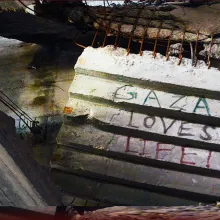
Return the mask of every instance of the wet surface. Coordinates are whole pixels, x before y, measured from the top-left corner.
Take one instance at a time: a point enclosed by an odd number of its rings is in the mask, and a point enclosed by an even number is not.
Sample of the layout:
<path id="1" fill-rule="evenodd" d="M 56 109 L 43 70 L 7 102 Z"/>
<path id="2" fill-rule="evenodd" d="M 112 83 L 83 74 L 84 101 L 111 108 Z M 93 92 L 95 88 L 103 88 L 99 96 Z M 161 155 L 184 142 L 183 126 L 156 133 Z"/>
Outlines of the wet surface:
<path id="1" fill-rule="evenodd" d="M 55 46 L 41 46 L 33 44 L 27 44 L 19 41 L 0 38 L 0 91 L 2 91 L 18 106 L 32 118 L 38 120 L 44 131 L 42 135 L 33 137 L 26 125 L 21 121 L 17 115 L 13 113 L 10 109 L 0 102 L 0 110 L 6 113 L 15 119 L 17 133 L 30 144 L 33 150 L 35 158 L 39 163 L 49 169 L 49 164 L 51 156 L 56 145 L 56 137 L 62 124 L 62 113 L 65 105 L 68 99 L 68 90 L 73 79 L 74 75 L 74 66 L 82 50 L 73 44 L 65 43 L 63 45 Z M 92 206 L 103 205 L 98 202 L 90 200 L 78 198 L 73 195 L 68 195 L 63 192 L 63 200 L 64 204 L 71 204 L 75 206 Z"/>
<path id="2" fill-rule="evenodd" d="M 2 91 L 18 106 L 32 118 L 38 120 L 44 129 L 44 134 L 40 137 L 44 141 L 34 141 L 29 129 L 27 127 L 10 109 L 1 103 L 0 104 L 0 110 L 15 118 L 17 133 L 23 138 L 30 142 L 34 148 L 35 155 L 41 164 L 48 165 L 50 157 L 56 142 L 56 136 L 62 123 L 62 111 L 68 99 L 68 90 L 74 76 L 74 66 L 77 59 L 81 52 L 80 48 L 76 47 L 72 44 L 68 45 L 59 45 L 59 48 L 55 45 L 43 46 L 32 44 L 27 44 L 19 41 L 0 38 L 0 79 L 0 90 Z"/>
<path id="3" fill-rule="evenodd" d="M 32 44 L 25 44 L 20 42 L 14 41 L 11 42 L 3 39 L 0 43 L 0 78 L 0 89 L 17 105 L 28 114 L 32 118 L 38 120 L 43 127 L 43 132 L 39 139 L 39 140 L 34 139 L 29 130 L 18 117 L 9 109 L 0 102 L 0 109 L 15 119 L 16 123 L 17 132 L 22 138 L 28 140 L 32 146 L 36 160 L 42 165 L 49 167 L 49 162 L 53 151 L 56 146 L 56 137 L 57 135 L 63 120 L 62 115 L 63 110 L 68 99 L 68 90 L 73 79 L 74 75 L 74 66 L 78 57 L 82 51 L 80 48 L 68 43 L 56 45 L 45 45 L 41 46 Z M 75 179 L 72 184 L 70 180 L 65 181 L 65 178 L 59 177 L 59 180 L 71 187 L 76 184 Z M 66 195 L 64 196 L 70 202 L 72 198 Z M 128 194 L 128 189 L 124 189 L 123 193 Z M 107 191 L 111 188 L 107 186 L 103 191 Z M 78 186 L 83 185 L 80 179 Z M 78 203 L 83 205 L 84 200 Z M 114 191 L 118 188 L 118 184 L 115 189 L 111 190 Z M 122 193 L 119 195 L 123 197 Z M 90 187 L 89 183 L 87 186 Z"/>

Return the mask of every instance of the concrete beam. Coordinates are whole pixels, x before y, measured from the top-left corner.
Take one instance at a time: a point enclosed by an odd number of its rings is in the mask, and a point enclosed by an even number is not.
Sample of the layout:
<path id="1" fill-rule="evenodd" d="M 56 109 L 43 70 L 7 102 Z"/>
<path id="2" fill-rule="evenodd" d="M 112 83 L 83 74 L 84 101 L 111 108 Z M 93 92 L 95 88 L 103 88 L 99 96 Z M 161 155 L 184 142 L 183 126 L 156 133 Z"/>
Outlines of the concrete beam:
<path id="1" fill-rule="evenodd" d="M 104 48 L 99 48 L 95 49 L 91 47 L 86 48 L 82 54 L 78 59 L 78 61 L 75 66 L 76 71 L 79 71 L 76 69 L 83 69 L 84 73 L 87 69 L 87 74 L 89 74 L 93 71 L 96 71 L 113 75 L 118 78 L 122 77 L 144 81 L 146 85 L 149 83 L 167 84 L 175 90 L 175 88 L 181 89 L 181 87 L 186 87 L 189 89 L 197 89 L 216 92 L 220 92 L 220 87 L 217 79 L 220 78 L 219 70 L 215 68 L 210 68 L 208 71 L 206 64 L 202 61 L 198 61 L 197 67 L 193 67 L 191 64 L 191 59 L 187 59 L 183 58 L 181 65 L 178 65 L 179 58 L 174 57 L 170 57 L 170 60 L 166 62 L 166 58 L 163 55 L 157 54 L 156 58 L 153 57 L 153 53 L 149 51 L 144 51 L 142 57 L 138 54 L 130 54 L 128 57 L 126 49 L 120 48 L 114 49 L 114 46 L 107 46 Z"/>
<path id="2" fill-rule="evenodd" d="M 220 104 L 219 100 L 210 99 L 202 97 L 179 95 L 180 94 L 169 93 L 149 88 L 145 88 L 135 85 L 102 78 L 77 74 L 74 79 L 70 87 L 69 92 L 71 98 L 76 98 L 84 100 L 88 100 L 97 103 L 102 103 L 112 107 L 116 107 L 121 109 L 134 111 L 140 113 L 144 113 L 184 120 L 196 123 L 202 123 L 217 126 L 220 124 L 220 114 L 219 112 Z"/>
<path id="3" fill-rule="evenodd" d="M 77 174 L 63 172 L 60 170 L 52 169 L 52 176 L 55 183 L 61 186 L 64 191 L 82 197 L 88 198 L 88 197 L 98 201 L 114 205 L 148 205 L 150 206 L 167 204 L 167 206 L 172 206 L 177 204 L 182 205 L 194 205 L 198 204 L 198 201 L 191 201 L 191 199 L 187 199 L 181 198 L 175 195 L 167 195 L 136 188 L 131 187 L 108 182 L 93 178 L 90 178 L 82 175 L 82 173 L 75 173 Z"/>
<path id="4" fill-rule="evenodd" d="M 219 179 L 214 177 L 209 177 L 197 174 L 191 174 L 167 169 L 157 168 L 150 166 L 135 164 L 106 157 L 74 151 L 73 149 L 64 147 L 58 147 L 52 161 L 52 167 L 65 172 L 73 173 L 76 171 L 83 171 L 82 173 L 91 177 L 119 184 L 131 186 L 139 188 L 146 189 L 161 193 L 176 193 L 180 196 L 187 198 L 194 196 L 201 199 L 212 197 L 217 199 L 220 196 Z"/>
<path id="5" fill-rule="evenodd" d="M 83 118 L 88 118 L 92 123 L 96 124 L 102 129 L 111 131 L 116 133 L 119 132 L 124 135 L 133 136 L 144 138 L 145 137 L 151 140 L 165 141 L 167 143 L 181 145 L 181 144 L 188 145 L 192 147 L 200 148 L 204 148 L 210 150 L 215 150 L 219 151 L 219 147 L 220 127 L 212 127 L 205 125 L 201 124 L 189 123 L 185 121 L 172 119 L 173 118 L 159 117 L 152 115 L 144 114 L 128 111 L 110 107 L 102 104 L 96 104 L 92 102 L 85 101 L 74 99 L 69 99 L 68 104 L 67 102 L 66 107 L 72 111 L 67 115 L 74 120 L 74 117 L 79 119 L 79 117 Z"/>
<path id="6" fill-rule="evenodd" d="M 91 125 L 85 124 L 77 124 L 74 126 L 62 125 L 57 138 L 57 144 L 60 146 L 65 146 L 76 150 L 77 151 L 101 155 L 125 161 L 130 161 L 134 163 L 154 166 L 179 170 L 189 170 L 186 172 L 203 173 L 203 175 L 208 175 L 208 174 L 216 176 L 220 174 L 210 172 L 213 170 L 220 171 L 220 160 L 219 162 L 220 153 L 211 151 L 179 146 L 143 139 L 127 136 L 119 135 L 103 131 Z M 205 168 L 201 170 L 195 168 Z M 167 163 L 161 163 L 163 162 L 169 162 Z"/>

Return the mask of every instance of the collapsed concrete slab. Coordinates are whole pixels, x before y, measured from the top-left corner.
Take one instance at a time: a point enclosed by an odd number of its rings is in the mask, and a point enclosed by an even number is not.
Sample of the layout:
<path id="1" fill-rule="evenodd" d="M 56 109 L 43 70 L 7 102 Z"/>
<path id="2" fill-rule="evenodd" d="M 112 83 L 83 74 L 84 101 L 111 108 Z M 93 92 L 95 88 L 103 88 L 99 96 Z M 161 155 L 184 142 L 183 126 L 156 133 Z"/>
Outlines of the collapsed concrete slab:
<path id="1" fill-rule="evenodd" d="M 181 117 L 184 117 L 184 115 L 191 115 L 185 113 L 191 113 L 192 118 L 198 115 L 209 116 L 215 117 L 215 122 L 220 118 L 220 114 L 219 110 L 220 106 L 220 101 L 212 99 L 202 97 L 202 98 L 194 96 L 180 95 L 176 93 L 172 93 L 149 88 L 149 86 L 144 87 L 139 85 L 137 86 L 131 82 L 125 82 L 110 80 L 105 78 L 101 78 L 96 76 L 83 75 L 83 71 L 82 74 L 77 74 L 74 79 L 69 90 L 70 97 L 75 98 L 80 93 L 80 99 L 87 100 L 91 100 L 94 102 L 108 102 L 107 105 L 117 105 L 121 104 L 121 106 L 130 104 L 134 108 L 138 109 L 142 108 L 146 106 L 145 110 L 150 109 L 155 112 L 156 108 L 158 112 L 162 108 L 163 113 L 168 110 L 172 110 L 171 115 L 176 114 L 184 112 Z M 211 117 L 208 117 L 206 123 L 211 120 Z M 199 121 L 203 120 L 201 116 Z M 165 88 L 161 86 L 161 90 Z M 148 108 L 153 107 L 155 108 Z"/>
<path id="2" fill-rule="evenodd" d="M 220 133 L 220 128 L 216 127 L 213 127 L 201 124 L 197 124 L 171 118 L 163 117 L 158 117 L 151 114 L 147 114 L 132 112 L 125 110 L 99 104 L 95 104 L 91 102 L 72 99 L 71 98 L 67 104 L 69 108 L 75 109 L 72 114 L 73 117 L 86 117 L 94 123 L 99 124 L 99 126 L 104 128 L 108 126 L 114 127 L 116 130 L 120 128 L 120 133 L 125 133 L 131 132 L 135 135 L 143 136 L 147 137 L 151 136 L 154 140 L 157 139 L 161 141 L 167 142 L 169 138 L 174 137 L 173 142 L 181 144 L 182 143 L 189 144 L 193 146 L 203 148 L 207 147 L 211 150 L 218 150 L 218 146 Z"/>
<path id="3" fill-rule="evenodd" d="M 75 124 L 75 126 L 63 125 L 58 136 L 58 145 L 61 146 L 61 153 L 58 147 L 55 156 L 52 160 L 52 163 L 59 163 L 62 157 L 63 162 L 65 159 L 64 154 L 62 153 L 66 146 L 71 146 L 71 149 L 77 151 L 97 154 L 117 159 L 119 158 L 124 161 L 127 160 L 136 163 L 161 167 L 168 166 L 175 168 L 179 165 L 179 170 L 182 167 L 189 170 L 195 167 L 199 173 L 199 168 L 207 168 L 211 170 L 200 169 L 200 172 L 206 173 L 210 173 L 214 170 L 219 171 L 220 169 L 219 152 L 214 152 L 207 150 L 198 149 L 189 147 L 185 147 L 169 144 L 139 138 L 116 134 L 104 131 L 90 124 Z M 157 163 L 163 161 L 172 163 Z M 73 160 L 68 163 L 75 164 Z M 70 151 L 68 147 L 66 151 Z"/>
<path id="4" fill-rule="evenodd" d="M 193 202 L 189 199 L 184 199 L 167 195 L 162 193 L 152 192 L 152 191 L 141 188 L 134 187 L 127 185 L 101 180 L 93 176 L 85 175 L 81 172 L 69 173 L 66 172 L 60 168 L 53 168 L 52 171 L 53 180 L 62 187 L 65 192 L 70 192 L 74 195 L 77 195 L 81 197 L 88 198 L 101 202 L 103 201 L 110 205 L 135 205 L 152 204 L 156 205 L 161 206 L 165 204 L 168 206 L 174 206 L 175 204 L 184 205 L 195 205 L 199 203 Z"/>
<path id="5" fill-rule="evenodd" d="M 204 61 L 198 61 L 198 66 L 193 67 L 190 59 L 184 58 L 183 57 L 181 65 L 178 65 L 179 58 L 171 57 L 168 62 L 163 55 L 157 54 L 156 58 L 154 58 L 151 51 L 144 51 L 142 56 L 131 54 L 127 56 L 127 49 L 118 48 L 116 51 L 113 46 L 107 46 L 104 48 L 98 48 L 96 49 L 89 47 L 83 52 L 75 66 L 76 71 L 81 72 L 77 69 L 83 69 L 83 73 L 89 72 L 93 71 L 107 75 L 111 75 L 120 79 L 120 77 L 125 77 L 123 81 L 128 78 L 132 83 L 132 80 L 142 80 L 145 85 L 149 85 L 158 83 L 160 85 L 167 84 L 167 86 L 181 88 L 180 86 L 186 87 L 190 90 L 197 89 L 219 92 L 220 88 L 219 83 L 215 80 L 219 78 L 219 70 L 215 68 L 211 68 L 207 74 L 207 67 Z M 173 87 L 173 92 L 178 93 L 176 89 Z"/>
<path id="6" fill-rule="evenodd" d="M 154 59 L 152 53 L 145 51 L 142 57 L 134 54 L 127 56 L 126 50 L 121 48 L 115 49 L 109 45 L 108 47 L 95 49 L 91 48 L 85 49 L 75 65 L 76 75 L 69 90 L 69 99 L 64 110 L 64 123 L 57 138 L 58 147 L 54 153 L 51 163 L 53 169 L 74 175 L 80 170 L 82 176 L 93 175 L 100 181 L 111 181 L 119 185 L 128 185 L 134 188 L 142 188 L 150 193 L 154 192 L 168 195 L 175 201 L 175 197 L 208 202 L 217 200 L 220 193 L 219 189 L 220 165 L 218 159 L 220 150 L 219 146 L 220 128 L 219 112 L 220 98 L 220 88 L 216 80 L 220 78 L 219 70 L 214 68 L 208 70 L 204 62 L 199 61 L 197 67 L 192 67 L 190 59 L 183 59 L 181 66 L 177 65 L 178 59 L 170 56 L 170 61 L 166 62 L 164 57 L 160 54 Z"/>

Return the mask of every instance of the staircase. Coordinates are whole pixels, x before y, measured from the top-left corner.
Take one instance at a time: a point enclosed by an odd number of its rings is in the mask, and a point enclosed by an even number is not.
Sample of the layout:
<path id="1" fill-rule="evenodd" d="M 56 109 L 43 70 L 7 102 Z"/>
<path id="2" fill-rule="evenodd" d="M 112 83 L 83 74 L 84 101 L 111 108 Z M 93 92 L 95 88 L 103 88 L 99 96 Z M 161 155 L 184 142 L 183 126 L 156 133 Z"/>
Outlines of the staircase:
<path id="1" fill-rule="evenodd" d="M 145 51 L 142 56 L 131 54 L 127 56 L 126 50 L 121 48 L 115 49 L 110 46 L 96 49 L 90 47 L 86 48 L 78 60 L 75 66 L 76 75 L 69 90 L 69 99 L 64 110 L 64 122 L 57 138 L 57 147 L 51 160 L 52 174 L 55 182 L 61 186 L 64 191 L 77 195 L 84 196 L 110 204 L 123 205 L 194 205 L 200 202 L 209 203 L 216 202 L 220 195 L 220 159 L 220 150 L 219 146 L 220 140 L 220 88 L 219 83 L 220 73 L 218 69 L 212 68 L 208 69 L 202 61 L 198 61 L 197 67 L 192 67 L 189 59 L 183 59 L 181 65 L 177 65 L 179 60 L 172 56 L 167 63 L 166 58 L 159 54 L 154 58 L 151 52 Z"/>

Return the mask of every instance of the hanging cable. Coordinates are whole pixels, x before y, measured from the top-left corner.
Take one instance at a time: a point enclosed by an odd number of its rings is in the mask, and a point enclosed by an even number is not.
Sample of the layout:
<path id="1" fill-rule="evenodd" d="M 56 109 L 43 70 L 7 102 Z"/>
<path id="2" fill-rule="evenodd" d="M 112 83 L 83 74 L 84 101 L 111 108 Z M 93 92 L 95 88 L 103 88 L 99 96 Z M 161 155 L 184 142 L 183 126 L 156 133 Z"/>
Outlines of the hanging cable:
<path id="1" fill-rule="evenodd" d="M 191 58 L 192 64 L 193 67 L 194 63 L 194 55 L 192 43 L 190 41 L 189 45 L 190 44 Z"/>
<path id="2" fill-rule="evenodd" d="M 26 8 L 32 11 L 36 14 L 36 11 L 32 9 L 25 4 L 20 0 L 17 1 L 24 6 Z"/>

